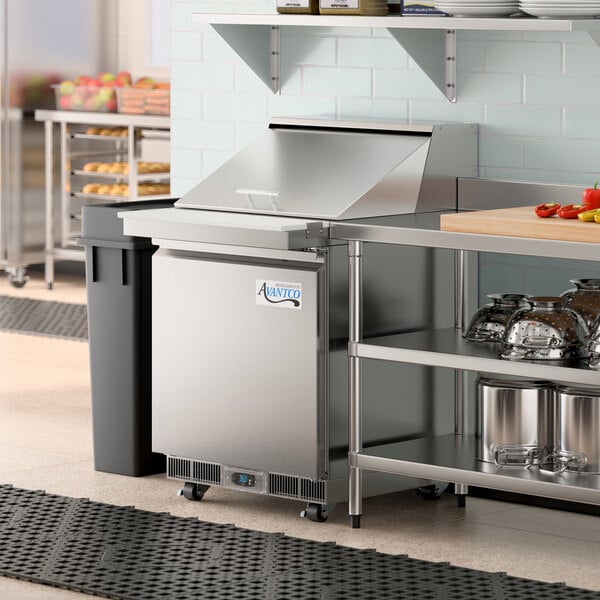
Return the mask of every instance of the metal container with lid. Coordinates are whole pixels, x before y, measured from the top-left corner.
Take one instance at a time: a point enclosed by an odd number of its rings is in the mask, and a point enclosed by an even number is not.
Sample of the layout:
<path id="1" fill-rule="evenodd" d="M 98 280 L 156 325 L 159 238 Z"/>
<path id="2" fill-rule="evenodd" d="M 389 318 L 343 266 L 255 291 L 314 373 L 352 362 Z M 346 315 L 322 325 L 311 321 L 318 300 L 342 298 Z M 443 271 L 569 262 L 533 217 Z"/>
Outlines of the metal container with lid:
<path id="1" fill-rule="evenodd" d="M 596 474 L 600 473 L 600 391 L 596 389 L 570 386 L 558 386 L 558 442 L 553 455 L 554 468 L 561 472 L 565 470 Z"/>
<path id="2" fill-rule="evenodd" d="M 575 289 L 568 290 L 561 295 L 563 302 L 563 306 L 572 309 L 581 315 L 590 329 L 600 314 L 600 279 L 587 278 L 585 279 L 574 279 L 569 281 L 575 286 Z"/>
<path id="3" fill-rule="evenodd" d="M 556 397 L 554 384 L 544 381 L 536 381 L 495 379 L 479 376 L 476 383 L 476 419 L 477 459 L 501 466 L 530 466 L 538 463 L 551 453 L 555 445 L 556 419 Z"/>
<path id="4" fill-rule="evenodd" d="M 562 298 L 539 296 L 528 299 L 530 306 L 515 311 L 506 328 L 502 358 L 514 360 L 526 359 L 533 360 L 556 360 L 560 361 L 584 358 L 588 356 L 587 344 L 588 329 L 582 317 L 574 311 L 562 306 Z"/>
<path id="5" fill-rule="evenodd" d="M 304 14 L 319 14 L 319 0 L 277 0 L 277 12 L 281 13 Z"/>
<path id="6" fill-rule="evenodd" d="M 320 13 L 323 14 L 363 15 L 368 16 L 382 16 L 388 14 L 388 7 L 387 0 L 320 0 Z"/>
<path id="7" fill-rule="evenodd" d="M 513 314 L 517 309 L 525 307 L 528 296 L 524 294 L 502 293 L 504 294 L 488 294 L 487 296 L 493 303 L 481 307 L 474 315 L 464 336 L 466 340 L 477 342 L 501 342 L 505 332 L 507 324 Z"/>

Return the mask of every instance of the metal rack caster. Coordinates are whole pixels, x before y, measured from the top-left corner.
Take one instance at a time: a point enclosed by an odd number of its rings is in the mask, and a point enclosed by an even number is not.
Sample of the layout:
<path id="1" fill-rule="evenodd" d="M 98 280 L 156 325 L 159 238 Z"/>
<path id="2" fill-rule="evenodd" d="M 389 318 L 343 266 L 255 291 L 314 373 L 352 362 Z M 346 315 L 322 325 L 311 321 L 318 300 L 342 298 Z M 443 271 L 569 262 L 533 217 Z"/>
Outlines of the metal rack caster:
<path id="1" fill-rule="evenodd" d="M 15 267 L 13 268 L 6 269 L 6 273 L 8 280 L 12 286 L 16 288 L 23 288 L 29 279 L 29 278 L 26 274 L 26 267 Z"/>
<path id="2" fill-rule="evenodd" d="M 210 486 L 191 482 L 185 482 L 182 489 L 178 490 L 177 494 L 189 500 L 200 501 Z"/>
<path id="3" fill-rule="evenodd" d="M 329 513 L 331 509 L 327 506 L 321 504 L 313 503 L 308 503 L 305 509 L 300 512 L 300 518 L 307 518 L 314 522 L 323 522 L 327 520 Z"/>
<path id="4" fill-rule="evenodd" d="M 436 483 L 430 485 L 418 488 L 415 490 L 416 496 L 417 495 L 428 501 L 437 500 L 441 497 L 448 487 L 448 484 L 444 483 Z"/>

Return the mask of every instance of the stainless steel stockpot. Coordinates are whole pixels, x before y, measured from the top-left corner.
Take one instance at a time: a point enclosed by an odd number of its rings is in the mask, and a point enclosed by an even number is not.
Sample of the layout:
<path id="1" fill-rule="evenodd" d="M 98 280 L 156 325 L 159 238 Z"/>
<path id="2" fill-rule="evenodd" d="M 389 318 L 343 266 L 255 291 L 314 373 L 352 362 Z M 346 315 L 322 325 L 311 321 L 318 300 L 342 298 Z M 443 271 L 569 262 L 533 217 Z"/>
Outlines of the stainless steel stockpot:
<path id="1" fill-rule="evenodd" d="M 556 442 L 556 393 L 555 386 L 552 382 L 495 379 L 479 376 L 476 383 L 476 421 L 477 459 L 486 462 L 494 463 L 499 466 L 529 466 L 537 464 L 551 454 Z"/>
<path id="2" fill-rule="evenodd" d="M 555 467 L 559 470 L 571 470 L 596 474 L 600 473 L 600 390 L 569 386 L 558 386 L 558 413 L 559 417 L 558 442 L 553 456 Z"/>

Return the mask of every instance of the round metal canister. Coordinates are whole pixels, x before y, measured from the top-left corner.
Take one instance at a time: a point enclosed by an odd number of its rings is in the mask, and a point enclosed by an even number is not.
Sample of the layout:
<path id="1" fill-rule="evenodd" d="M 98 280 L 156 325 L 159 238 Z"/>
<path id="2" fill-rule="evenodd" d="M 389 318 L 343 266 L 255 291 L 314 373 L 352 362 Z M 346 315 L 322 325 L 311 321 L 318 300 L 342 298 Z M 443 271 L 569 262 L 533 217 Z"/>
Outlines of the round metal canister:
<path id="1" fill-rule="evenodd" d="M 565 469 L 597 474 L 600 473 L 600 390 L 568 386 L 559 386 L 558 391 L 559 428 L 558 433 L 558 443 L 554 458 Z"/>
<path id="2" fill-rule="evenodd" d="M 557 420 L 556 399 L 556 389 L 552 382 L 538 381 L 491 379 L 479 376 L 476 383 L 476 421 L 477 459 L 503 466 L 528 466 L 537 464 L 552 452 L 556 442 Z"/>

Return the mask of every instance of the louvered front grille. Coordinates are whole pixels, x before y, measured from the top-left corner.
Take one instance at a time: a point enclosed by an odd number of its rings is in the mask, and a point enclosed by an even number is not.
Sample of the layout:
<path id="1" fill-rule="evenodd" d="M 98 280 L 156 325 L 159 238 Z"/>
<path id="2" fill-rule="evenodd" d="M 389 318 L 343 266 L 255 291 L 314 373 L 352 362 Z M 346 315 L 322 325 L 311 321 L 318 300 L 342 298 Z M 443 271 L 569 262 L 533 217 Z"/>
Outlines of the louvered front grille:
<path id="1" fill-rule="evenodd" d="M 326 490 L 325 481 L 302 478 L 300 481 L 301 487 L 300 495 L 303 500 L 321 503 L 322 502 L 326 502 Z"/>
<path id="2" fill-rule="evenodd" d="M 193 477 L 195 481 L 208 483 L 219 484 L 221 483 L 221 468 L 220 464 L 195 461 L 193 461 Z"/>
<path id="3" fill-rule="evenodd" d="M 298 477 L 283 474 L 271 473 L 269 475 L 269 491 L 270 495 L 273 495 L 291 498 L 298 498 L 299 486 Z"/>
<path id="4" fill-rule="evenodd" d="M 204 483 L 214 485 L 221 485 L 221 466 L 215 463 L 211 463 L 176 457 L 169 456 L 167 463 L 167 477 L 191 482 Z"/>
<path id="5" fill-rule="evenodd" d="M 167 476 L 170 478 L 188 481 L 191 474 L 191 460 L 169 456 L 167 462 Z"/>
<path id="6" fill-rule="evenodd" d="M 314 480 L 291 475 L 272 473 L 269 474 L 269 494 L 273 496 L 278 496 L 319 503 L 326 503 L 327 499 L 326 494 L 326 481 L 320 480 Z"/>

